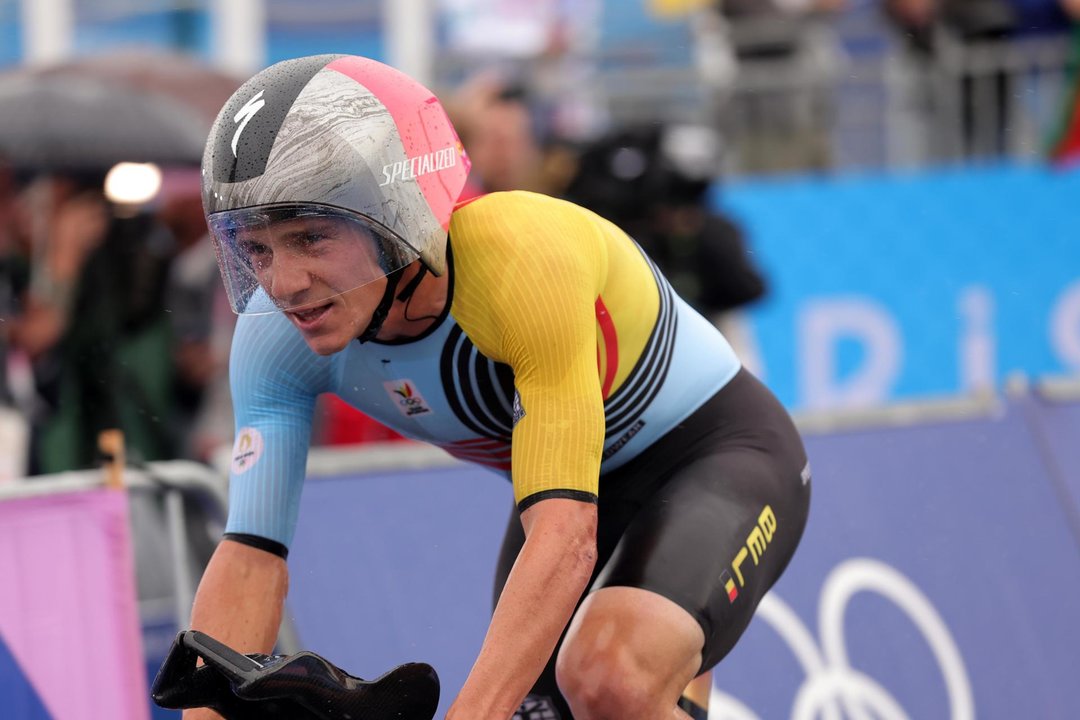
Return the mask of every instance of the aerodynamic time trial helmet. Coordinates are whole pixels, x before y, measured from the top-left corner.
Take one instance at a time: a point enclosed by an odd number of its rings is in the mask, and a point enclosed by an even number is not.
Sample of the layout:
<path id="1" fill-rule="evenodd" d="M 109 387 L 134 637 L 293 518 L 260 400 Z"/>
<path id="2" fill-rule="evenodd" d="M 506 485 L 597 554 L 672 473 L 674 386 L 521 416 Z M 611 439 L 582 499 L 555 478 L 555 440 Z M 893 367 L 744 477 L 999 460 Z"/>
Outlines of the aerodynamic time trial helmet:
<path id="1" fill-rule="evenodd" d="M 320 55 L 283 61 L 266 68 L 242 85 L 221 110 L 209 134 L 202 165 L 202 200 L 231 305 L 238 314 L 272 312 L 327 299 L 386 276 L 418 259 L 434 274 L 444 273 L 449 220 L 469 172 L 469 161 L 443 107 L 432 92 L 407 75 L 372 59 L 346 55 Z M 302 272 L 321 273 L 314 291 L 296 299 L 273 291 L 274 274 L 287 259 L 305 268 Z"/>

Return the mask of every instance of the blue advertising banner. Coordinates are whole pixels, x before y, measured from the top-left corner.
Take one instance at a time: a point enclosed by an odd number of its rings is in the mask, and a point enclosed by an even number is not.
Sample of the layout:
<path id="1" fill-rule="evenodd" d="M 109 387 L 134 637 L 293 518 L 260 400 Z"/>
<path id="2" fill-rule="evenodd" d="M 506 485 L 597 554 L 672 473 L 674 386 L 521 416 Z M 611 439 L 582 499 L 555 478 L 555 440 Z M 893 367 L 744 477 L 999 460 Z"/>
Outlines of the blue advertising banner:
<path id="1" fill-rule="evenodd" d="M 1031 375 L 1080 373 L 1080 215 L 1074 211 L 1080 191 L 1080 171 L 1065 172 L 1039 167 L 995 167 L 976 170 L 948 170 L 902 175 L 739 182 L 717 191 L 716 203 L 743 224 L 754 256 L 769 279 L 770 295 L 751 312 L 751 363 L 788 406 L 799 409 L 846 408 L 997 386 L 1015 371 Z"/>

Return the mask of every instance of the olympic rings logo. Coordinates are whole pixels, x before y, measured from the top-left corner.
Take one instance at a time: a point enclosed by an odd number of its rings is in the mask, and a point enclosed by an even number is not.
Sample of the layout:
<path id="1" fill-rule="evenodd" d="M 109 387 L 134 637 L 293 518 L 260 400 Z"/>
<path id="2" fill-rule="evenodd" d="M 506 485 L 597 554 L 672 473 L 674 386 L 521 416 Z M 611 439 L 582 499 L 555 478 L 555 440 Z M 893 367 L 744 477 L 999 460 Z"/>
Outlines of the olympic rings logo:
<path id="1" fill-rule="evenodd" d="M 792 720 L 838 720 L 845 717 L 854 720 L 908 720 L 908 715 L 896 699 L 873 678 L 851 667 L 848 656 L 843 619 L 849 602 L 858 592 L 873 592 L 889 600 L 908 616 L 928 644 L 942 675 L 947 693 L 951 720 L 975 720 L 974 697 L 963 659 L 943 620 L 923 593 L 905 576 L 887 564 L 869 558 L 854 558 L 841 563 L 829 574 L 822 588 L 818 622 L 821 639 L 820 647 L 796 613 L 773 593 L 766 594 L 760 604 L 756 615 L 766 621 L 787 643 L 807 677 L 795 695 L 791 716 Z M 734 697 L 714 688 L 710 698 L 710 720 L 759 720 L 757 715 Z"/>

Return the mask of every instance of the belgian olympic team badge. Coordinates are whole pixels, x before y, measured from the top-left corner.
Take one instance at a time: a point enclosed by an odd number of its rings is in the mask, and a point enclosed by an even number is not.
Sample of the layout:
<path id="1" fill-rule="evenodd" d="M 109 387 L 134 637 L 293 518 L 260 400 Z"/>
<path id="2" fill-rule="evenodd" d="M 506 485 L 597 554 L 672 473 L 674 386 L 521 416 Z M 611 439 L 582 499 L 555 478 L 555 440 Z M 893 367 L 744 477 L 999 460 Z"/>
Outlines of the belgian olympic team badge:
<path id="1" fill-rule="evenodd" d="M 231 467 L 233 474 L 239 475 L 248 471 L 257 463 L 263 452 L 264 446 L 263 437 L 257 429 L 250 427 L 244 427 L 238 433 L 234 444 Z"/>
<path id="2" fill-rule="evenodd" d="M 412 381 L 407 379 L 394 380 L 383 383 L 385 389 L 392 402 L 405 417 L 412 417 L 430 413 L 432 410 Z"/>

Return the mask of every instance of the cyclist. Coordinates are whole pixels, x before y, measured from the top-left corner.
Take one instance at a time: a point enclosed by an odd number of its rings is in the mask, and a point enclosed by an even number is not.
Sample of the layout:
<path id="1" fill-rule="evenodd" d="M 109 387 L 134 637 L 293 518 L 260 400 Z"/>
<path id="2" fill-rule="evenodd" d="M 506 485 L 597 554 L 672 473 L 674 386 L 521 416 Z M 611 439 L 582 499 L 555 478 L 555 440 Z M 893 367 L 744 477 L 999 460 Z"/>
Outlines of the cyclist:
<path id="1" fill-rule="evenodd" d="M 226 103 L 211 132 L 203 162 L 204 206 L 231 303 L 239 315 L 230 366 L 236 425 L 228 525 L 196 593 L 192 625 L 242 653 L 270 653 L 288 586 L 287 552 L 296 524 L 315 398 L 330 392 L 401 433 L 439 446 L 460 458 L 496 469 L 512 480 L 516 506 L 500 557 L 495 608 L 481 652 L 446 717 L 458 720 L 489 718 L 686 718 L 677 706 L 684 688 L 728 653 L 795 550 L 808 515 L 809 471 L 802 443 L 785 409 L 740 363 L 721 334 L 681 300 L 631 238 L 603 218 L 565 201 L 521 191 L 489 194 L 458 204 L 469 161 L 438 100 L 418 82 L 378 62 L 354 56 L 324 55 L 279 62 L 254 76 Z"/>

